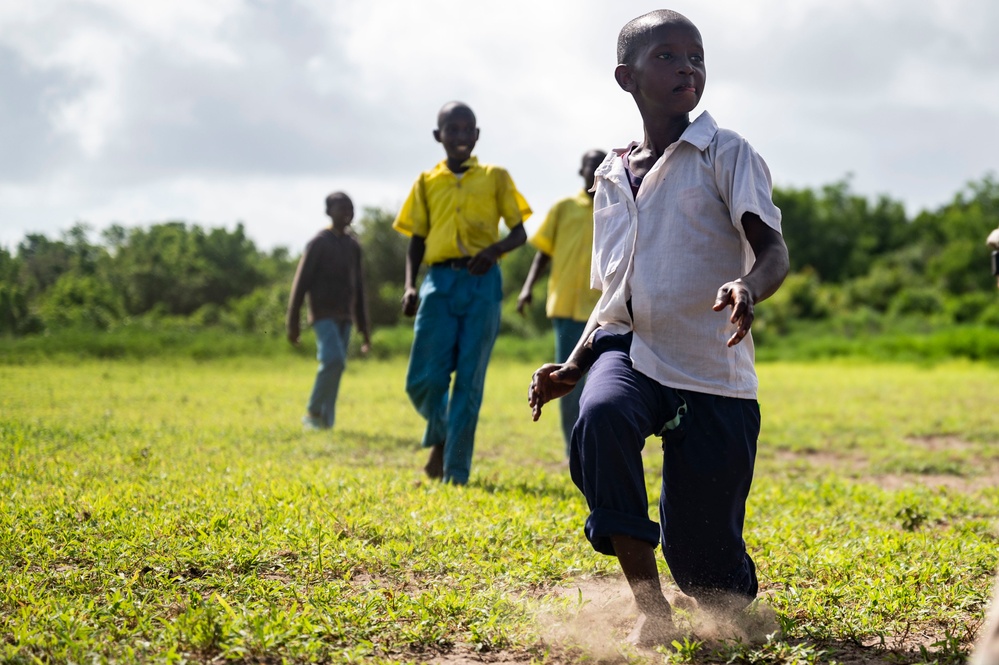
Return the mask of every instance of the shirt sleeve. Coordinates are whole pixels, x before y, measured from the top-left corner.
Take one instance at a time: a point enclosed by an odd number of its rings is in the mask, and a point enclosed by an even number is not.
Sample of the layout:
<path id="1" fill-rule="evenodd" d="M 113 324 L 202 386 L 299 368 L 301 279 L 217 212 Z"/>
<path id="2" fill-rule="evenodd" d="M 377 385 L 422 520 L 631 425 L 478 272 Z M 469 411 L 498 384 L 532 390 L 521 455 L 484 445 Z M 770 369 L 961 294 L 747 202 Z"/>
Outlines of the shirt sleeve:
<path id="1" fill-rule="evenodd" d="M 286 319 L 286 325 L 297 329 L 300 317 L 300 312 L 306 293 L 311 287 L 316 267 L 316 252 L 314 248 L 315 240 L 308 243 L 298 265 L 289 297 L 289 302 Z"/>
<path id="2" fill-rule="evenodd" d="M 772 201 L 772 180 L 768 166 L 762 158 L 742 136 L 734 136 L 720 145 L 715 162 L 716 183 L 720 194 L 731 212 L 733 225 L 741 228 L 741 221 L 744 214 L 748 212 L 756 214 L 768 226 L 779 232 L 781 231 L 781 211 Z"/>
<path id="3" fill-rule="evenodd" d="M 561 207 L 561 203 L 558 203 L 551 208 L 543 221 L 529 240 L 530 244 L 543 253 L 550 256 L 554 254 L 555 245 L 559 214 Z"/>
<path id="4" fill-rule="evenodd" d="M 370 335 L 370 323 L 368 317 L 365 293 L 363 267 L 362 250 L 359 243 L 356 246 L 355 259 L 356 281 L 356 291 L 354 297 L 354 309 L 353 316 L 355 325 L 366 338 Z"/>
<path id="5" fill-rule="evenodd" d="M 409 236 L 417 235 L 426 238 L 429 232 L 429 216 L 424 175 L 421 173 L 411 190 L 407 198 L 399 212 L 393 224 L 393 228 L 404 235 Z"/>
<path id="6" fill-rule="evenodd" d="M 505 169 L 495 168 L 494 175 L 497 179 L 497 200 L 499 211 L 507 227 L 511 229 L 527 220 L 531 216 L 532 211 L 526 200 L 517 189 L 509 173 Z"/>

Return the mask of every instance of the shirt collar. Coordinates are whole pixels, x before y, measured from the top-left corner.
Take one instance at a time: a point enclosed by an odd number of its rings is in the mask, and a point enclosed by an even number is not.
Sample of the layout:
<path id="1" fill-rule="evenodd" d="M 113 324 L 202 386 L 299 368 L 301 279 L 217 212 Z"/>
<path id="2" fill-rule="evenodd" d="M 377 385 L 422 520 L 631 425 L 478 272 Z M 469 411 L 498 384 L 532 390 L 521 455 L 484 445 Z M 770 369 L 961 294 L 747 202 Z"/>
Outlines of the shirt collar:
<path id="1" fill-rule="evenodd" d="M 713 118 L 707 111 L 703 111 L 684 131 L 678 140 L 688 142 L 702 152 L 707 149 L 718 130 L 717 124 Z M 626 147 L 613 149 L 597 169 L 595 175 L 599 177 L 609 178 L 615 175 L 627 182 L 624 169 L 622 157 L 630 152 L 633 147 L 640 143 L 632 140 Z"/>
<path id="2" fill-rule="evenodd" d="M 718 125 L 710 114 L 705 110 L 688 126 L 681 136 L 679 140 L 687 142 L 696 147 L 702 152 L 707 149 L 718 130 Z"/>
<path id="3" fill-rule="evenodd" d="M 447 165 L 447 161 L 445 158 L 432 169 L 432 175 L 439 175 L 443 173 L 448 173 L 454 175 Z M 468 159 L 463 162 L 463 166 L 467 167 L 465 174 L 475 169 L 479 168 L 479 163 L 477 157 L 473 155 Z"/>
<path id="4" fill-rule="evenodd" d="M 703 151 L 707 148 L 718 130 L 718 125 L 708 112 L 704 111 L 685 129 L 678 140 L 687 142 Z M 623 148 L 615 148 L 608 156 L 598 169 L 597 175 L 605 175 L 613 162 L 614 154 L 622 157 L 630 152 L 635 146 L 639 145 L 639 141 L 633 141 Z"/>

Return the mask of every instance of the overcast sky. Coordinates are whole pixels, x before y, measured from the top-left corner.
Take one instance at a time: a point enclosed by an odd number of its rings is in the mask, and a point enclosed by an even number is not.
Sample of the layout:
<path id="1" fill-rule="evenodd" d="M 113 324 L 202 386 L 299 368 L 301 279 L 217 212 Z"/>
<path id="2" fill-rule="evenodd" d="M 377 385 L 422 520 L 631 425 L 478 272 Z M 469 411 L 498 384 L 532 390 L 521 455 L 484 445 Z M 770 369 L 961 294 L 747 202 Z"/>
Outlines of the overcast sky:
<path id="1" fill-rule="evenodd" d="M 458 2 L 438 0 L 0 0 L 0 245 L 13 250 L 27 232 L 57 236 L 81 219 L 98 231 L 113 223 L 134 226 L 175 219 L 232 229 L 239 220 L 262 249 L 284 246 L 296 253 L 325 221 L 323 199 L 330 190 L 346 190 L 357 206 L 398 207 L 418 174 L 444 157 L 431 135 L 437 111 L 446 100 L 461 99 L 475 109 L 482 134 L 476 152 L 482 161 L 506 166 L 539 217 L 558 199 L 579 190 L 578 161 L 586 149 L 619 147 L 642 135 L 635 104 L 613 81 L 616 35 L 625 21 L 662 5 L 631 1 L 523 0 Z M 910 213 L 944 204 L 968 183 L 996 171 L 999 156 L 999 1 L 985 0 L 679 0 L 668 6 L 684 13 L 700 28 L 706 48 L 707 86 L 699 108 L 748 138 L 767 161 L 778 187 L 820 187 L 851 175 L 855 193 L 903 200 Z"/>

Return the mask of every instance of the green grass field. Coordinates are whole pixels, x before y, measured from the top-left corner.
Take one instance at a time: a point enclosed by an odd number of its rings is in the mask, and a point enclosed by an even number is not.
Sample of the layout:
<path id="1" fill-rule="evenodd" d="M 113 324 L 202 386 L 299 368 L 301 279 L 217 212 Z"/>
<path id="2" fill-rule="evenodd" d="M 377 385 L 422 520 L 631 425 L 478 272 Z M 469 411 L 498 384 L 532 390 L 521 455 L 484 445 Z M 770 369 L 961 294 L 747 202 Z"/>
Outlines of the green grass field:
<path id="1" fill-rule="evenodd" d="M 703 632 L 696 613 L 680 615 L 695 630 L 690 639 L 656 653 L 635 651 L 622 642 L 634 615 L 613 560 L 593 553 L 581 535 L 586 506 L 566 473 L 554 410 L 533 424 L 526 403 L 527 382 L 536 363 L 498 358 L 490 368 L 471 484 L 461 489 L 424 481 L 421 423 L 403 392 L 404 360 L 353 360 L 344 379 L 334 433 L 303 433 L 299 420 L 315 367 L 311 359 L 286 355 L 258 359 L 110 361 L 0 365 L 0 662 L 480 662 L 626 662 L 865 663 L 962 662 L 983 618 L 999 556 L 999 410 L 996 406 L 999 367 L 983 364 L 762 364 L 760 369 L 764 425 L 745 535 L 783 634 L 756 645 Z M 658 490 L 658 440 L 647 447 L 647 479 L 654 510 Z"/>

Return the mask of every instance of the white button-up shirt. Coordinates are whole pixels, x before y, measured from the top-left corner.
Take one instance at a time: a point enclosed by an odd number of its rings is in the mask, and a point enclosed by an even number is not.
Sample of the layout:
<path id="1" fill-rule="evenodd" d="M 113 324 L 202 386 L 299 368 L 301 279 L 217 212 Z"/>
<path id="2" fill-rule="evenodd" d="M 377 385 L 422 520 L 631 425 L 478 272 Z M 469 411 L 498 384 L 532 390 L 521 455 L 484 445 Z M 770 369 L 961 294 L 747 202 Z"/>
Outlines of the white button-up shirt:
<path id="1" fill-rule="evenodd" d="M 768 166 L 744 138 L 732 131 L 719 128 L 711 116 L 705 111 L 686 129 L 678 141 L 668 147 L 643 180 L 637 195 L 633 196 L 623 159 L 637 143 L 611 152 L 596 172 L 594 207 L 594 241 L 590 284 L 603 292 L 594 313 L 604 330 L 615 333 L 634 331 L 631 356 L 635 368 L 665 386 L 724 396 L 755 399 L 758 385 L 754 367 L 754 348 L 751 334 L 731 349 L 725 345 L 736 329 L 729 321 L 731 307 L 719 312 L 711 310 L 719 287 L 748 273 L 755 259 L 742 227 L 742 215 L 755 212 L 765 224 L 780 232 L 781 214 L 772 201 L 772 184 Z M 631 300 L 633 319 L 626 307 Z"/>

